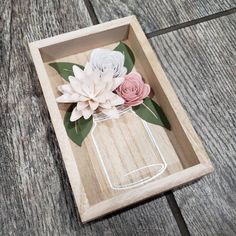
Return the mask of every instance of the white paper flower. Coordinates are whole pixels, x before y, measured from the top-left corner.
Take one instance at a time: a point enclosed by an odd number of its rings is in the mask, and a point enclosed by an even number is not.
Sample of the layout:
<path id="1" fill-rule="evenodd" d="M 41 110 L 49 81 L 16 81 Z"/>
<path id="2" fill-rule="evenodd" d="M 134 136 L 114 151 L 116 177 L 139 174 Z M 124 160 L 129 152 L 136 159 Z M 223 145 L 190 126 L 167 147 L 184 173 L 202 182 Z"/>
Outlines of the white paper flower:
<path id="1" fill-rule="evenodd" d="M 124 103 L 124 99 L 111 91 L 115 90 L 125 79 L 120 77 L 113 78 L 113 71 L 109 70 L 102 74 L 102 76 L 98 70 L 92 70 L 92 68 L 88 62 L 85 67 L 84 71 L 77 66 L 74 65 L 73 68 L 74 76 L 69 76 L 69 81 L 70 83 L 58 86 L 58 90 L 63 94 L 55 100 L 60 103 L 77 103 L 76 107 L 73 110 L 70 119 L 72 122 L 77 120 L 82 116 L 87 119 L 96 111 L 100 111 L 109 116 L 114 118 L 118 114 L 117 110 L 115 106 L 120 105 Z"/>
<path id="2" fill-rule="evenodd" d="M 96 69 L 100 71 L 102 73 L 101 74 L 109 70 L 112 70 L 114 74 L 112 75 L 115 77 L 122 77 L 127 73 L 127 69 L 128 68 L 124 67 L 124 56 L 121 52 L 109 50 L 110 49 L 101 49 L 97 48 L 99 49 L 94 49 L 91 54 L 90 61 L 90 63 L 93 69 Z"/>

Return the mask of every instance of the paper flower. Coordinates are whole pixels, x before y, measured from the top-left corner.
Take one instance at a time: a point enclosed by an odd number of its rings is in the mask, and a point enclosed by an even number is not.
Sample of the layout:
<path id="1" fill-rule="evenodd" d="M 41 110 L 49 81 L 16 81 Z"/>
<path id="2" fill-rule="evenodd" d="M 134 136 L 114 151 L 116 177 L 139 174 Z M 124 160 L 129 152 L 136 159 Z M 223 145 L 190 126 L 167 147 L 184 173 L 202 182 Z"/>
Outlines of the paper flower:
<path id="1" fill-rule="evenodd" d="M 72 67 L 74 75 L 68 78 L 70 83 L 58 86 L 58 90 L 63 94 L 55 100 L 60 103 L 77 103 L 71 114 L 70 121 L 75 121 L 83 116 L 86 120 L 96 111 L 100 111 L 109 116 L 112 117 L 116 116 L 118 114 L 117 110 L 115 106 L 120 105 L 124 103 L 124 99 L 111 91 L 115 90 L 124 80 L 124 78 L 113 78 L 113 71 L 109 70 L 102 74 L 102 76 L 98 70 L 93 71 L 89 63 L 85 67 L 84 71 L 77 66 Z"/>
<path id="2" fill-rule="evenodd" d="M 150 87 L 149 85 L 144 83 L 140 74 L 136 72 L 132 72 L 125 76 L 125 79 L 123 83 L 116 89 L 116 93 L 120 96 L 125 100 L 125 103 L 123 103 L 127 106 L 135 106 L 140 104 L 143 103 L 143 99 L 149 95 L 150 91 Z"/>
<path id="3" fill-rule="evenodd" d="M 109 70 L 112 70 L 113 72 L 113 76 L 116 77 L 122 77 L 127 73 L 127 69 L 128 68 L 124 67 L 124 60 L 125 62 L 124 56 L 121 52 L 117 51 L 113 51 L 108 49 L 101 49 L 97 48 L 99 49 L 94 49 L 91 54 L 90 61 L 93 70 L 99 70 L 101 73 L 102 74 Z"/>

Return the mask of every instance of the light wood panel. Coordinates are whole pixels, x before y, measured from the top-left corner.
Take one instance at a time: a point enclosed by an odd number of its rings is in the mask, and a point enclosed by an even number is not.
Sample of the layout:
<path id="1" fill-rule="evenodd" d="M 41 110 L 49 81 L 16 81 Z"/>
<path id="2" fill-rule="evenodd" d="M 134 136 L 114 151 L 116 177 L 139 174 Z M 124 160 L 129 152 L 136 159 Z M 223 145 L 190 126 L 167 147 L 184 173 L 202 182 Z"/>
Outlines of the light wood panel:
<path id="1" fill-rule="evenodd" d="M 136 0 L 108 0 L 104 1 L 100 0 L 91 0 L 92 5 L 95 11 L 97 17 L 100 23 L 126 16 L 131 15 L 136 15 L 143 28 L 146 33 L 148 33 L 165 28 L 196 19 L 236 7 L 236 3 L 235 0 L 194 0 L 196 1 L 188 0 L 181 0 L 175 1 L 167 0 L 154 0 L 150 1 Z"/>
<path id="2" fill-rule="evenodd" d="M 83 222 L 88 221 L 115 210 L 169 189 L 175 187 L 199 177 L 212 171 L 213 169 L 205 151 L 199 139 L 187 117 L 167 79 L 136 18 L 133 16 L 90 28 L 39 41 L 30 44 L 31 52 L 51 116 L 67 170 L 78 207 Z M 99 156 L 99 151 L 93 138 L 93 143 L 87 139 L 86 144 L 81 147 L 73 145 L 71 140 L 67 136 L 63 123 L 63 118 L 65 111 L 65 106 L 56 104 L 55 98 L 58 94 L 57 85 L 63 83 L 59 75 L 55 71 L 50 73 L 48 62 L 42 62 L 45 58 L 45 52 L 50 51 L 50 47 L 60 50 L 62 45 L 63 52 L 62 55 L 67 55 L 74 48 L 77 54 L 75 63 L 84 64 L 80 62 L 80 54 L 83 61 L 88 55 L 89 51 L 78 50 L 77 44 L 72 43 L 72 39 L 79 38 L 75 41 L 78 43 L 80 36 L 83 41 L 86 36 L 89 38 L 87 47 L 95 48 L 96 45 L 105 46 L 109 40 L 112 44 L 114 41 L 114 35 L 118 35 L 118 42 L 124 35 L 122 28 L 127 30 L 128 37 L 126 42 L 130 45 L 134 52 L 139 66 L 138 70 L 151 85 L 153 89 L 155 97 L 165 112 L 173 128 L 164 135 L 168 136 L 168 132 L 172 133 L 172 137 L 180 149 L 183 156 L 178 156 L 178 151 L 172 145 L 171 140 L 162 142 L 162 139 L 157 140 L 163 148 L 175 152 L 175 159 L 172 164 L 171 173 L 170 170 L 158 178 L 153 179 L 154 175 L 153 167 L 142 169 L 138 175 L 135 166 L 140 170 L 140 163 L 148 162 L 152 154 L 140 152 L 139 147 L 145 142 L 146 147 L 151 147 L 146 138 L 141 142 L 137 137 L 141 136 L 145 137 L 144 128 L 135 130 L 136 126 L 142 127 L 140 121 L 136 122 L 129 114 L 126 118 L 132 125 L 127 126 L 128 135 L 133 137 L 133 143 L 124 138 L 126 135 L 120 135 L 121 130 L 113 128 L 111 130 L 108 126 L 114 125 L 114 120 L 104 126 L 104 131 L 97 129 L 98 140 L 102 138 L 103 141 L 110 140 L 109 147 L 104 146 L 104 142 L 99 142 L 100 150 L 104 153 L 104 161 L 101 161 L 103 157 Z M 85 161 L 82 166 L 76 159 L 81 159 L 84 155 L 91 161 L 89 154 L 93 156 L 97 152 L 100 159 L 101 167 L 105 165 L 112 169 L 107 171 L 107 167 L 103 168 L 103 171 L 109 184 L 103 183 L 105 176 L 100 177 L 101 171 L 94 173 L 93 162 Z M 138 183 L 143 177 L 145 179 L 150 178 L 151 182 L 146 183 L 141 186 L 132 189 L 128 188 L 118 191 L 117 185 L 121 184 L 129 186 L 133 182 Z M 126 160 L 123 154 L 129 145 L 130 155 L 127 151 L 127 156 L 131 160 Z M 110 139 L 110 136 L 114 137 L 121 136 L 121 141 L 115 141 Z M 100 186 L 106 186 L 107 194 L 103 195 Z M 97 195 L 93 194 L 94 190 L 92 187 L 95 183 L 97 189 L 98 187 Z M 114 157 L 113 161 L 106 161 L 111 157 L 111 153 Z M 55 58 L 58 62 L 61 60 L 56 53 Z M 120 178 L 120 173 L 129 178 Z M 176 166 L 172 165 L 176 162 L 176 157 L 179 159 Z M 154 154 L 159 159 L 162 154 Z M 95 46 L 92 43 L 93 36 L 95 40 Z M 171 145 L 171 149 L 163 145 Z M 140 145 L 133 145 L 138 141 Z M 132 132 L 138 133 L 138 135 L 133 135 Z M 69 46 L 67 52 L 66 42 Z M 127 125 L 125 119 L 123 124 Z M 150 128 L 149 134 L 153 131 Z M 118 32 L 123 32 L 120 36 Z M 134 131 L 130 132 L 131 127 Z M 169 140 L 167 137 L 163 140 Z M 105 42 L 102 37 L 106 38 Z M 176 181 L 172 182 L 175 177 Z M 166 159 L 171 162 L 171 159 Z M 151 163 L 153 166 L 153 159 Z"/>
<path id="3" fill-rule="evenodd" d="M 170 80 L 189 115 L 197 132 L 201 137 L 214 164 L 216 171 L 212 174 L 184 188 L 174 192 L 175 197 L 190 231 L 192 235 L 236 235 L 236 229 L 235 225 L 236 219 L 236 177 L 235 173 L 236 165 L 236 112 L 236 66 L 235 68 L 236 42 L 235 34 L 236 28 L 236 13 L 225 17 L 220 18 L 184 29 L 151 39 L 150 41 L 155 49 Z"/>
<path id="4" fill-rule="evenodd" d="M 93 135 L 96 141 L 96 144 L 100 147 L 100 151 L 103 155 L 103 160 L 115 185 L 122 181 L 120 178 L 129 172 L 145 165 L 163 163 L 160 154 L 165 158 L 167 168 L 162 177 L 179 171 L 183 169 L 181 162 L 169 138 L 166 130 L 159 126 L 148 124 L 149 129 L 151 130 L 161 152 L 159 153 L 153 145 L 149 136 L 140 118 L 136 117 L 136 115 L 131 113 L 127 113 L 118 120 L 114 120 L 98 123 Z M 94 142 L 91 133 L 86 139 L 84 144 L 81 148 L 70 141 L 77 164 L 89 203 L 93 205 L 107 199 L 122 193 L 123 191 L 112 190 L 104 174 Z M 55 70 L 48 65 L 50 62 L 45 63 L 55 97 L 59 96 L 60 92 L 57 90 L 57 86 L 66 82 L 61 78 Z M 83 65 L 89 60 L 91 50 L 79 53 L 69 56 L 55 60 L 58 62 L 72 62 Z M 149 176 L 150 177 L 155 174 L 154 167 L 150 167 L 147 171 L 140 172 L 141 176 L 134 176 L 126 180 L 132 182 L 137 181 Z M 141 64 L 142 59 L 136 56 L 136 63 L 139 67 L 138 71 L 144 75 L 145 73 Z M 69 105 L 59 104 L 62 120 Z M 104 47 L 112 49 L 116 47 L 118 42 Z M 128 41 L 123 41 L 128 44 Z M 134 66 L 134 71 L 137 69 Z M 128 184 L 123 181 L 123 184 Z"/>

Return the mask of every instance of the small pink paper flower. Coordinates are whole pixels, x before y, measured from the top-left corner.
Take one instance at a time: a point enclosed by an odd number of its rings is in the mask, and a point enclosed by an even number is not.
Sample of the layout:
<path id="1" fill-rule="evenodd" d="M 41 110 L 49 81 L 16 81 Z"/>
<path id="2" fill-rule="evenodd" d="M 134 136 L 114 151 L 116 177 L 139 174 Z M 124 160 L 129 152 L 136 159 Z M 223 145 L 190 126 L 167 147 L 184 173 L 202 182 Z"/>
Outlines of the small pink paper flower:
<path id="1" fill-rule="evenodd" d="M 147 97 L 149 95 L 150 91 L 150 87 L 149 85 L 144 83 L 140 74 L 136 72 L 132 72 L 125 76 L 125 79 L 123 83 L 116 89 L 116 93 L 120 96 L 125 100 L 125 103 L 123 103 L 127 106 L 135 106 L 143 103 L 143 99 Z"/>

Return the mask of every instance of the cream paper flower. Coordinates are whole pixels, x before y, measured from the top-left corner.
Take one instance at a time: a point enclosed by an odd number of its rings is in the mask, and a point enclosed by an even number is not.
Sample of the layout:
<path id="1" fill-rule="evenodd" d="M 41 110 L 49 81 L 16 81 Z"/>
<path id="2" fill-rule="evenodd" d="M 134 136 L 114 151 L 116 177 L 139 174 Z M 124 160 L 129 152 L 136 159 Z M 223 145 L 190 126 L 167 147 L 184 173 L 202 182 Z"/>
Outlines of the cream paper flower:
<path id="1" fill-rule="evenodd" d="M 125 62 L 124 56 L 121 52 L 109 50 L 110 49 L 101 49 L 97 48 L 99 49 L 94 49 L 91 54 L 90 61 L 92 68 L 95 69 L 99 70 L 101 73 L 102 74 L 109 70 L 112 70 L 114 74 L 113 73 L 113 77 L 122 77 L 127 73 L 127 69 L 128 68 L 124 67 L 124 60 Z"/>
<path id="2" fill-rule="evenodd" d="M 113 78 L 113 71 L 108 70 L 101 75 L 98 70 L 93 70 L 88 62 L 83 70 L 78 67 L 79 66 L 74 65 L 72 69 L 73 69 L 74 76 L 69 76 L 69 83 L 58 86 L 58 90 L 64 94 L 59 97 L 55 100 L 59 103 L 77 103 L 76 107 L 73 110 L 70 119 L 72 122 L 77 120 L 83 116 L 86 119 L 90 118 L 91 115 L 96 111 L 100 111 L 110 117 L 118 116 L 117 110 L 115 106 L 120 105 L 124 103 L 124 99 L 119 96 L 113 92 L 125 79 L 121 77 Z"/>

